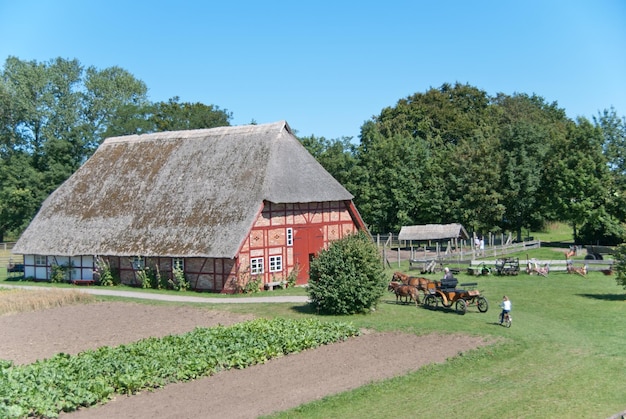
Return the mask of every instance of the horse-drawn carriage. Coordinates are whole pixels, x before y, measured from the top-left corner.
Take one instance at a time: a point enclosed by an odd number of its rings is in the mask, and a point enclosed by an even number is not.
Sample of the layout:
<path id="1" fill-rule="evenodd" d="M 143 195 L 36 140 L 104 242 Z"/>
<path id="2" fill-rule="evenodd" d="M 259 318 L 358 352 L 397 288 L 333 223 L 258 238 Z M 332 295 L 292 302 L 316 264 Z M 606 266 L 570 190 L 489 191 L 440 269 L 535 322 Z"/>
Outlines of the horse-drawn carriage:
<path id="1" fill-rule="evenodd" d="M 486 298 L 481 295 L 480 291 L 475 289 L 478 283 L 468 283 L 460 284 L 464 289 L 457 288 L 458 280 L 454 278 L 446 280 L 438 281 L 434 281 L 428 284 L 427 293 L 424 299 L 424 306 L 432 310 L 437 309 L 440 303 L 443 307 L 448 308 L 455 304 L 455 310 L 460 314 L 465 314 L 469 305 L 475 305 L 482 314 L 488 310 L 488 302 Z"/>

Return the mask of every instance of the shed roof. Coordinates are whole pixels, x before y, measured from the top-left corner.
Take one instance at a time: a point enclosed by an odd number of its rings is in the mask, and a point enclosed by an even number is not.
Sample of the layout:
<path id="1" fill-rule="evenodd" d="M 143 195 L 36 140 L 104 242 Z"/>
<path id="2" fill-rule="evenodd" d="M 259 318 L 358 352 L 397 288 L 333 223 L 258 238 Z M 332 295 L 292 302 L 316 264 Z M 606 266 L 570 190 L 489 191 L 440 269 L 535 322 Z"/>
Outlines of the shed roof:
<path id="1" fill-rule="evenodd" d="M 60 255 L 129 255 L 186 257 L 234 257 L 251 228 L 265 200 L 275 203 L 301 203 L 351 200 L 353 196 L 322 167 L 293 134 L 285 120 L 276 123 L 124 136 L 106 139 L 87 162 L 45 200 L 39 212 L 17 242 L 13 252 L 25 254 Z"/>
<path id="2" fill-rule="evenodd" d="M 438 240 L 451 239 L 455 238 L 468 239 L 469 235 L 462 225 L 457 223 L 453 223 L 451 224 L 432 224 L 408 226 L 402 226 L 399 235 L 399 240 L 413 240 L 417 241 Z"/>

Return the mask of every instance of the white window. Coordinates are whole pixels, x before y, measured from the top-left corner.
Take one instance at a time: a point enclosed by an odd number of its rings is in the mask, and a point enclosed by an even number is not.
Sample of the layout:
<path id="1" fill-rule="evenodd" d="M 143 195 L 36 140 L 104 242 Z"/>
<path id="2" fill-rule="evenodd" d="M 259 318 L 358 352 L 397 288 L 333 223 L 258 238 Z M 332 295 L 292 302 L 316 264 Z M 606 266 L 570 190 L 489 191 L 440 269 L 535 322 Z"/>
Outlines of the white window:
<path id="1" fill-rule="evenodd" d="M 286 242 L 287 246 L 292 246 L 293 244 L 293 228 L 287 228 L 286 231 Z"/>
<path id="2" fill-rule="evenodd" d="M 262 274 L 264 271 L 264 267 L 263 258 L 252 258 L 250 261 L 250 274 L 254 275 L 255 274 Z"/>
<path id="3" fill-rule="evenodd" d="M 269 259 L 269 268 L 270 272 L 278 272 L 283 270 L 282 265 L 282 256 L 270 256 Z"/>
<path id="4" fill-rule="evenodd" d="M 178 269 L 179 270 L 184 271 L 184 259 L 182 258 L 173 258 L 172 261 L 172 269 L 174 270 Z"/>
<path id="5" fill-rule="evenodd" d="M 38 266 L 46 266 L 47 262 L 47 260 L 46 256 L 40 255 L 35 255 L 35 265 Z"/>

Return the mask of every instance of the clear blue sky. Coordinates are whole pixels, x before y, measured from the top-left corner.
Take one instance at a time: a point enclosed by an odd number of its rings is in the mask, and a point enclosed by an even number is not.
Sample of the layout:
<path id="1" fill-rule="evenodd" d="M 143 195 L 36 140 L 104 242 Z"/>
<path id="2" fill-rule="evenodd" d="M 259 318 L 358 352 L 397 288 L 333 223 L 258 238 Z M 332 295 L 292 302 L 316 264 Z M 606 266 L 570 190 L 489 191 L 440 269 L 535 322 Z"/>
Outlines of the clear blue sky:
<path id="1" fill-rule="evenodd" d="M 330 139 L 351 136 L 357 140 L 362 123 L 404 97 L 449 83 L 467 83 L 491 94 L 535 93 L 565 109 L 569 117 L 592 117 L 613 106 L 619 116 L 626 116 L 626 0 L 426 1 L 270 1 L 222 1 L 64 0 L 0 0 L 0 62 L 13 55 L 23 60 L 48 61 L 57 57 L 79 60 L 84 66 L 107 67 L 119 65 L 147 84 L 151 101 L 164 101 L 176 95 L 183 101 L 216 105 L 233 113 L 232 125 L 286 120 L 302 136 L 314 135 Z"/>

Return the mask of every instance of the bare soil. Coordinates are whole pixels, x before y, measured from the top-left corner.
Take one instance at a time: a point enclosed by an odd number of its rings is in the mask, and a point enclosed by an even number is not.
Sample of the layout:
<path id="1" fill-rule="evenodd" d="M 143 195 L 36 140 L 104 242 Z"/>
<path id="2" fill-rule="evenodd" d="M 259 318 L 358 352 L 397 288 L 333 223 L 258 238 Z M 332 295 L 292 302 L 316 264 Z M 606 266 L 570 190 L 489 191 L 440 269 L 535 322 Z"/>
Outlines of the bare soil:
<path id="1" fill-rule="evenodd" d="M 372 333 L 365 331 L 362 335 L 342 342 L 274 359 L 266 363 L 241 370 L 223 371 L 213 376 L 187 382 L 168 385 L 163 388 L 130 396 L 119 395 L 105 404 L 61 415 L 65 419 L 90 418 L 251 418 L 284 410 L 333 394 L 356 388 L 369 383 L 408 373 L 428 364 L 443 362 L 448 358 L 489 343 L 480 338 L 460 335 L 434 335 L 420 336 L 398 333 Z M 22 364 L 49 357 L 60 352 L 72 354 L 106 345 L 112 346 L 131 342 L 148 337 L 184 333 L 198 326 L 208 327 L 220 324 L 227 325 L 247 320 L 253 317 L 192 307 L 155 306 L 121 302 L 102 302 L 96 304 L 68 306 L 0 317 L 0 359 L 7 359 Z M 404 362 L 391 362 L 401 351 Z"/>

